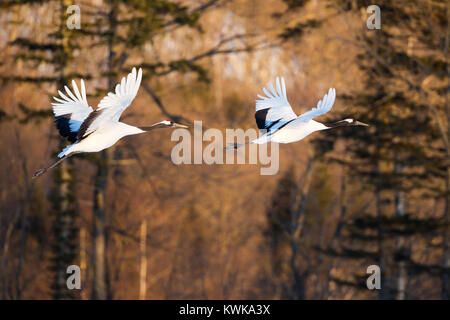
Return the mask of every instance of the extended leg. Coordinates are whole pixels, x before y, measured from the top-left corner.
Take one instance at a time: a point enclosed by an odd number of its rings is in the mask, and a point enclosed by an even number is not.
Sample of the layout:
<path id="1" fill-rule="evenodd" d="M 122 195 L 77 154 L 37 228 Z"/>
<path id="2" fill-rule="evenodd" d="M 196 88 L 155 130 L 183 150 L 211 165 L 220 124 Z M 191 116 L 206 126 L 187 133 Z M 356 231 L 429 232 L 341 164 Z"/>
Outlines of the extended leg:
<path id="1" fill-rule="evenodd" d="M 230 150 L 237 149 L 243 146 L 253 143 L 254 142 L 247 142 L 243 144 L 234 143 L 232 144 L 227 145 L 229 146 L 224 147 L 225 150 Z"/>
<path id="2" fill-rule="evenodd" d="M 33 175 L 33 179 L 38 177 L 43 174 L 48 170 L 51 169 L 56 166 L 64 160 L 70 157 L 74 153 L 67 155 L 66 155 L 61 158 L 50 166 L 49 167 L 40 169 L 36 171 Z"/>

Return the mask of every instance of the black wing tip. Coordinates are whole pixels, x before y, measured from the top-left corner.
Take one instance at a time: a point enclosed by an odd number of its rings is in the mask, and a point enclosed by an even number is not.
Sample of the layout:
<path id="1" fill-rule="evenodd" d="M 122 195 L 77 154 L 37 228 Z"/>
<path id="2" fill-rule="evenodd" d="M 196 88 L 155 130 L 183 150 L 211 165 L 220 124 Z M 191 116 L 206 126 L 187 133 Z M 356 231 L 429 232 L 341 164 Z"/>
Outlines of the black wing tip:
<path id="1" fill-rule="evenodd" d="M 271 108 L 265 108 L 267 109 L 262 109 L 255 112 L 255 118 L 257 125 L 258 128 L 261 129 L 265 129 L 266 127 L 266 120 L 267 114 L 270 109 Z"/>
<path id="2" fill-rule="evenodd" d="M 61 136 L 65 137 L 71 142 L 75 142 L 77 139 L 77 132 L 72 132 L 70 129 L 70 120 L 71 114 L 67 114 L 65 115 L 57 116 L 55 119 L 56 126 Z"/>

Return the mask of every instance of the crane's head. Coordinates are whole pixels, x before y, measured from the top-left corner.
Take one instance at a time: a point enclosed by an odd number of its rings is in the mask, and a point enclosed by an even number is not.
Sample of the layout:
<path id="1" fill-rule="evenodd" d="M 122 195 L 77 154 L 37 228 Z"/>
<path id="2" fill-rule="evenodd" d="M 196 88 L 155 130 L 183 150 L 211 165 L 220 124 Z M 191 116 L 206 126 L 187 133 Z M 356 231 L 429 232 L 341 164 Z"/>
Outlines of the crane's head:
<path id="1" fill-rule="evenodd" d="M 347 126 L 366 126 L 368 127 L 369 125 L 362 122 L 356 120 L 352 118 L 348 118 L 338 122 L 342 122 L 342 125 Z"/>
<path id="2" fill-rule="evenodd" d="M 187 128 L 189 127 L 181 124 L 180 124 L 173 122 L 175 121 L 169 120 L 164 120 L 159 123 L 163 126 L 164 126 L 172 128 L 174 127 L 181 128 Z"/>
<path id="3" fill-rule="evenodd" d="M 163 128 L 188 128 L 187 126 L 176 123 L 174 121 L 170 120 L 164 120 L 149 126 L 141 127 L 137 127 L 140 129 L 146 132 L 156 129 Z"/>
<path id="4" fill-rule="evenodd" d="M 352 118 L 348 118 L 334 123 L 324 124 L 329 128 L 339 127 L 346 126 L 366 126 L 368 127 L 369 125 L 362 122 L 356 120 Z"/>

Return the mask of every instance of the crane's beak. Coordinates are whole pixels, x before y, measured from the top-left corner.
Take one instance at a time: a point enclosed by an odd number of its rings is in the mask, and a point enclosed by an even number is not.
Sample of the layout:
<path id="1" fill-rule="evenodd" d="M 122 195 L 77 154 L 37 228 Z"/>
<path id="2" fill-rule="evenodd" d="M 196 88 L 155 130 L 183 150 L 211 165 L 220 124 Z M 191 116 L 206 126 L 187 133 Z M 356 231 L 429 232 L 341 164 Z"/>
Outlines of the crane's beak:
<path id="1" fill-rule="evenodd" d="M 173 123 L 172 127 L 182 128 L 186 128 L 187 130 L 188 126 L 176 123 Z"/>
<path id="2" fill-rule="evenodd" d="M 364 126 L 369 127 L 369 125 L 359 121 L 356 121 L 355 124 L 357 126 Z"/>

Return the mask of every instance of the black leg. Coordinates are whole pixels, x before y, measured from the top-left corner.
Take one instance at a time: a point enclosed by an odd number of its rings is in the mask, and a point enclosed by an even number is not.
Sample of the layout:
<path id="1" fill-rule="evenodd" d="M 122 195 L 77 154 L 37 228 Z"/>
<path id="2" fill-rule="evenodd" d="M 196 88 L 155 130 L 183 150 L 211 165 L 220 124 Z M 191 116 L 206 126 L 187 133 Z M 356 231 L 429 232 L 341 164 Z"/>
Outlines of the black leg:
<path id="1" fill-rule="evenodd" d="M 64 156 L 50 166 L 46 168 L 43 168 L 38 170 L 34 173 L 32 179 L 36 178 L 40 176 L 46 172 L 47 172 L 47 170 L 51 169 L 56 166 L 64 160 L 71 156 L 73 154 L 69 154 Z"/>

